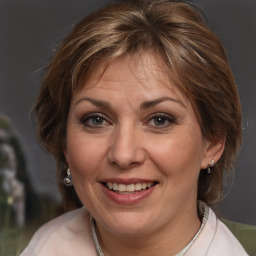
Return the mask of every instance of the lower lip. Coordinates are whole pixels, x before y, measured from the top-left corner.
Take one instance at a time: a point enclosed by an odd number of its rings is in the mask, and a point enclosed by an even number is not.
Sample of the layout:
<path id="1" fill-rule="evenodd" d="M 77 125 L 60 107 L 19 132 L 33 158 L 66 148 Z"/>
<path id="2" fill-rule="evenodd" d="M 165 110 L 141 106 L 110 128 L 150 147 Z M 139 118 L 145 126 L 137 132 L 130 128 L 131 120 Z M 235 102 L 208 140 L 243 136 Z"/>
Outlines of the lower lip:
<path id="1" fill-rule="evenodd" d="M 137 203 L 150 196 L 151 194 L 154 190 L 157 185 L 155 185 L 148 189 L 142 190 L 138 192 L 129 194 L 121 194 L 114 192 L 106 187 L 102 184 L 103 191 L 108 198 L 115 202 L 119 204 L 133 204 Z"/>

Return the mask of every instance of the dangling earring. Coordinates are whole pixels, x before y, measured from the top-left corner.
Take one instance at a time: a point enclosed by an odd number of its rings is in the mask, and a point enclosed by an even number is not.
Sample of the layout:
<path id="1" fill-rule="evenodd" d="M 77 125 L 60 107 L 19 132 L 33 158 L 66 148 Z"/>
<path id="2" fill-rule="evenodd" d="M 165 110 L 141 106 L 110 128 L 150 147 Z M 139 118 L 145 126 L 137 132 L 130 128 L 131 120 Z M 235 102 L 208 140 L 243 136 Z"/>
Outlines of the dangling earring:
<path id="1" fill-rule="evenodd" d="M 214 166 L 215 162 L 213 159 L 211 162 L 212 163 L 208 165 L 207 168 L 207 173 L 210 174 L 211 172 L 211 168 Z"/>
<path id="2" fill-rule="evenodd" d="M 68 176 L 64 177 L 63 181 L 64 185 L 68 186 L 72 186 L 73 185 L 71 175 L 70 170 L 68 167 L 66 171 L 67 175 Z"/>

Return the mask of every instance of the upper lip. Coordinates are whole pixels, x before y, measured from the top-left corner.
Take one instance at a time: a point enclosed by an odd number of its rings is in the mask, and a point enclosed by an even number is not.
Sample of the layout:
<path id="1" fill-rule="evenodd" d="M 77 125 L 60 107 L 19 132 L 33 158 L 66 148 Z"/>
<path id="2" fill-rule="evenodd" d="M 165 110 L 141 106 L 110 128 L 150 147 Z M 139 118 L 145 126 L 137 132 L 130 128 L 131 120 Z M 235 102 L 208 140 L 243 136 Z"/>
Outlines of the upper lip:
<path id="1" fill-rule="evenodd" d="M 108 179 L 103 179 L 99 181 L 102 183 L 110 182 L 112 183 L 123 184 L 128 185 L 128 184 L 145 183 L 152 183 L 150 182 L 154 183 L 159 181 L 150 179 L 132 178 L 106 178 Z"/>

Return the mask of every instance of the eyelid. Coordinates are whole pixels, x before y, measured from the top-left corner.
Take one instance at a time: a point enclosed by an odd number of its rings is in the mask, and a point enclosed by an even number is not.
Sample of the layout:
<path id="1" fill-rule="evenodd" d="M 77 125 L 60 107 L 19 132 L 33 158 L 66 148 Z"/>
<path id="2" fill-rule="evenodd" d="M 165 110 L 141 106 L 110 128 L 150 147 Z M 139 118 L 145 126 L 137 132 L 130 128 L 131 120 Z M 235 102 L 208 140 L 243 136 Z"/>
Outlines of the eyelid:
<path id="1" fill-rule="evenodd" d="M 98 116 L 105 118 L 106 116 L 106 115 L 100 112 L 89 112 L 91 113 L 87 113 L 83 115 L 82 116 L 80 119 L 81 120 L 88 119 L 86 118 Z"/>
<path id="2" fill-rule="evenodd" d="M 84 125 L 90 127 L 94 127 L 88 124 L 85 124 L 86 121 L 90 118 L 96 117 L 100 117 L 104 119 L 104 121 L 108 123 L 108 124 L 112 124 L 111 123 L 108 116 L 106 114 L 99 112 L 93 112 L 86 114 L 81 117 L 79 122 Z"/>
<path id="3" fill-rule="evenodd" d="M 154 116 L 161 116 L 169 118 L 174 120 L 175 118 L 171 115 L 164 112 L 157 112 L 152 115 Z"/>
<path id="4" fill-rule="evenodd" d="M 159 127 L 155 126 L 156 127 L 158 128 L 156 129 L 166 128 L 173 124 L 177 123 L 177 122 L 176 118 L 172 115 L 162 112 L 158 112 L 151 114 L 146 120 L 145 125 L 149 125 L 150 127 L 149 123 L 153 118 L 160 117 L 165 118 L 170 124 L 163 126 L 157 126 Z M 150 125 L 153 127 L 154 127 L 154 126 Z"/>
<path id="5" fill-rule="evenodd" d="M 150 119 L 156 117 L 163 117 L 167 119 L 169 119 L 174 122 L 175 120 L 176 122 L 176 118 L 172 115 L 168 114 L 164 112 L 156 112 L 152 114 L 147 118 Z"/>

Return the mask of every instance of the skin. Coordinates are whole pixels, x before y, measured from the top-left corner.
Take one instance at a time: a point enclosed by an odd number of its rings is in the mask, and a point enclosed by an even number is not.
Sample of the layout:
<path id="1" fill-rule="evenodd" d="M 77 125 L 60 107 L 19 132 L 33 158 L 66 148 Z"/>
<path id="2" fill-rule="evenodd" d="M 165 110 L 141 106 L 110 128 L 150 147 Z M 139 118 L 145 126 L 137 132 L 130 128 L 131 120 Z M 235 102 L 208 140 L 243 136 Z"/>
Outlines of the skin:
<path id="1" fill-rule="evenodd" d="M 161 58 L 151 53 L 146 53 L 141 56 L 126 57 L 118 60 L 109 66 L 103 76 L 99 79 L 100 69 L 96 70 L 80 91 L 75 94 L 72 100 L 68 117 L 65 156 L 70 169 L 74 185 L 78 195 L 82 202 L 94 217 L 97 223 L 98 236 L 105 255 L 166 255 L 173 255 L 177 253 L 191 240 L 198 230 L 201 224 L 197 214 L 197 182 L 200 169 L 205 169 L 213 158 L 216 163 L 223 152 L 224 142 L 209 142 L 204 140 L 196 116 L 189 100 L 177 90 L 167 74 L 167 68 Z M 157 183 L 147 197 L 133 203 L 128 204 L 115 202 L 105 194 L 102 180 L 117 178 L 124 180 L 132 178 L 149 180 Z"/>

